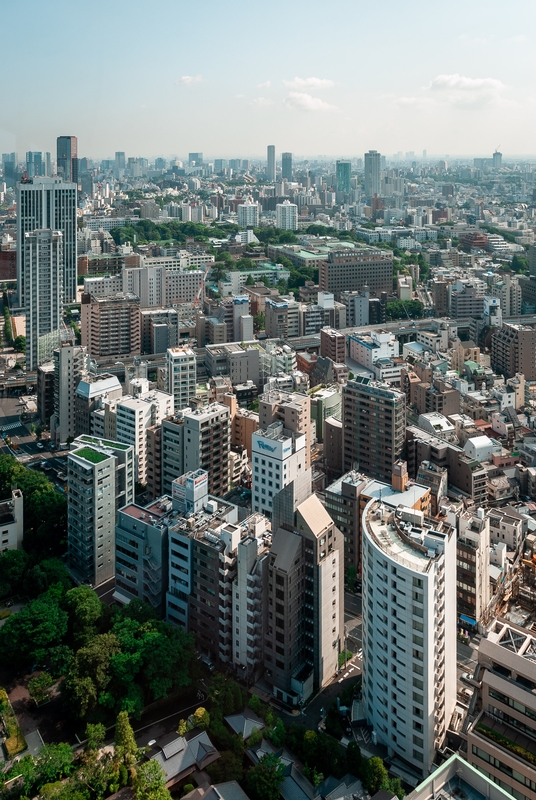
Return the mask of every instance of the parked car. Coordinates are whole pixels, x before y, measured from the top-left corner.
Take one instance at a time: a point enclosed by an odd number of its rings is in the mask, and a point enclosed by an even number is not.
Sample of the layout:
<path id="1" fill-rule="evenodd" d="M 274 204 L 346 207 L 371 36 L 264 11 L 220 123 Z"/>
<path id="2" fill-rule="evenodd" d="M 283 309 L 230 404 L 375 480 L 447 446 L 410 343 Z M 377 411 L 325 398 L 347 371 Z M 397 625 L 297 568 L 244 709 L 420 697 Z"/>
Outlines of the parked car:
<path id="1" fill-rule="evenodd" d="M 41 450 L 45 448 L 44 447 L 43 443 L 39 442 L 37 442 L 36 447 Z"/>

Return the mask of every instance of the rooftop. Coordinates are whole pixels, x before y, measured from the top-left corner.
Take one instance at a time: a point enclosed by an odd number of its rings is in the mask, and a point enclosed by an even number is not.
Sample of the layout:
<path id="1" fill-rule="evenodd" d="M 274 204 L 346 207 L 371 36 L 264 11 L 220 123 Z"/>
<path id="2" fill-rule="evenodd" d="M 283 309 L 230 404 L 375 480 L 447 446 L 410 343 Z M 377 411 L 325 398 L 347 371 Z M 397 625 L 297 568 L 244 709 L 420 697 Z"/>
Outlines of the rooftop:
<path id="1" fill-rule="evenodd" d="M 84 447 L 73 451 L 72 455 L 75 455 L 88 461 L 94 464 L 100 463 L 110 457 L 98 451 L 88 447 Z"/>

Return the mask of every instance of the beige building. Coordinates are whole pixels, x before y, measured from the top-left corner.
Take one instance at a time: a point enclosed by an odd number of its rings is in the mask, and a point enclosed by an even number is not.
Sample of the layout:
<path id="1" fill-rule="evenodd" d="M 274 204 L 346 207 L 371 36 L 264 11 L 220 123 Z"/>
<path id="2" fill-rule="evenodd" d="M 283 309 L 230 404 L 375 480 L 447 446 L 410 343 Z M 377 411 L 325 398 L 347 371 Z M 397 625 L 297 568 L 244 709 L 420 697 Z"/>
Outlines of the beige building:
<path id="1" fill-rule="evenodd" d="M 371 294 L 379 296 L 382 292 L 392 292 L 393 282 L 393 264 L 391 251 L 369 247 L 350 250 L 332 251 L 329 255 L 328 260 L 319 263 L 319 290 L 334 293 L 335 300 L 340 301 L 341 292 L 346 291 L 362 290 L 364 286 L 368 286 Z"/>
<path id="2" fill-rule="evenodd" d="M 536 329 L 524 325 L 510 324 L 503 324 L 502 328 L 498 329 L 491 338 L 491 365 L 493 370 L 509 378 L 513 377 L 518 373 L 523 373 L 526 380 L 536 380 Z"/>
<path id="3" fill-rule="evenodd" d="M 311 402 L 309 396 L 296 393 L 291 393 L 274 390 L 259 396 L 259 427 L 265 429 L 274 422 L 282 422 L 285 430 L 305 435 L 305 470 L 309 469 L 311 461 L 311 449 L 314 437 L 311 422 Z"/>
<path id="4" fill-rule="evenodd" d="M 138 296 L 131 294 L 118 294 L 112 297 L 100 298 L 93 297 L 88 294 L 83 294 L 81 309 L 81 333 L 83 346 L 87 347 L 89 355 L 93 358 L 103 358 L 111 356 L 124 356 L 139 355 L 141 351 L 140 301 Z"/>

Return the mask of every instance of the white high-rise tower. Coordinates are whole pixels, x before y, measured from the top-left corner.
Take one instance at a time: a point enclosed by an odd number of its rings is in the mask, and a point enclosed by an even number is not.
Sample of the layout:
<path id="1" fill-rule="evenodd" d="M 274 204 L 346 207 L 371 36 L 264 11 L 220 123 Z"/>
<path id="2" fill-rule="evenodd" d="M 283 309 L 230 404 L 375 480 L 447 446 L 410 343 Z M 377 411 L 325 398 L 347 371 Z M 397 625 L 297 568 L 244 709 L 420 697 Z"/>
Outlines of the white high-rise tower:
<path id="1" fill-rule="evenodd" d="M 35 370 L 40 363 L 51 358 L 55 349 L 59 344 L 59 332 L 62 321 L 63 303 L 63 237 L 61 232 L 43 228 L 30 233 L 25 233 L 22 244 L 22 261 L 19 268 L 26 290 L 26 370 Z"/>

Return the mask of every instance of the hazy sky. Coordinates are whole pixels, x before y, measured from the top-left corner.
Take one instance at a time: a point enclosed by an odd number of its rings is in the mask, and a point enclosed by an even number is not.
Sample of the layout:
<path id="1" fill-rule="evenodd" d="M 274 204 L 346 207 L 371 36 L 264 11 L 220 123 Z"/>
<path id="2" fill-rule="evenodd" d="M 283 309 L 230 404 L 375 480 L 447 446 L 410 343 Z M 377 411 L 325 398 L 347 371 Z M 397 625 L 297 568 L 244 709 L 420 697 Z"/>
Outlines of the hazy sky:
<path id="1" fill-rule="evenodd" d="M 535 153 L 536 0 L 453 0 L 443 3 L 426 0 L 307 0 L 203 0 L 154 0 L 145 3 L 140 0 L 0 0 L 2 75 L 0 83 L 0 151 L 54 150 L 57 135 L 78 135 L 80 156 L 107 157 L 120 149 L 133 156 L 178 155 L 200 150 L 208 157 L 263 156 L 267 143 L 299 155 L 359 156 L 371 147 L 389 155 L 399 150 L 443 154 L 491 154 L 498 145 L 505 155 Z"/>

